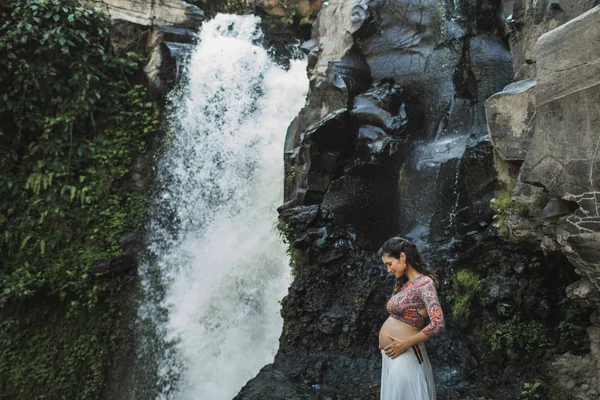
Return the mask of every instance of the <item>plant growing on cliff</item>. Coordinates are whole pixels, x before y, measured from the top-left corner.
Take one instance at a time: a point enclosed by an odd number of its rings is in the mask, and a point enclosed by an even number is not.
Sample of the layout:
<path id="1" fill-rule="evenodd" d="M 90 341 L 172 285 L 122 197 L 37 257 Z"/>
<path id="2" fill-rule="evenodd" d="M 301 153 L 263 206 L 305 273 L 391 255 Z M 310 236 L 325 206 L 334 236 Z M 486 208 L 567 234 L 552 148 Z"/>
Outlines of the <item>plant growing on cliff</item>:
<path id="1" fill-rule="evenodd" d="M 109 355 L 117 345 L 124 313 L 116 303 L 129 277 L 108 279 L 98 275 L 96 267 L 101 261 L 122 255 L 119 238 L 126 233 L 136 233 L 145 215 L 146 199 L 123 181 L 134 158 L 146 150 L 146 138 L 156 127 L 154 105 L 146 99 L 145 89 L 132 83 L 141 69 L 141 58 L 133 54 L 118 56 L 111 53 L 106 18 L 100 11 L 76 0 L 13 0 L 0 4 L 0 322 L 1 351 L 0 374 L 3 395 L 13 399 L 54 398 L 97 398 L 102 386 Z"/>
<path id="2" fill-rule="evenodd" d="M 494 225 L 498 231 L 500 236 L 505 237 L 507 234 L 506 220 L 511 215 L 517 215 L 526 216 L 530 210 L 528 206 L 522 199 L 513 199 L 512 194 L 515 186 L 514 185 L 507 185 L 497 193 L 496 197 L 492 200 L 490 204 L 495 213 L 493 217 L 495 221 Z"/>
<path id="3" fill-rule="evenodd" d="M 119 180 L 125 176 L 134 156 L 145 149 L 145 137 L 155 126 L 153 107 L 145 98 L 145 88 L 131 85 L 124 78 L 138 70 L 140 60 L 133 53 L 122 59 L 109 53 L 107 20 L 100 12 L 73 0 L 30 0 L 11 2 L 10 14 L 3 15 L 4 22 L 0 29 L 0 98 L 0 143 L 4 156 L 0 161 L 0 230 L 0 256 L 5 260 L 2 272 L 3 300 L 31 296 L 39 290 L 75 301 L 88 301 L 96 296 L 90 268 L 97 260 L 119 255 L 118 235 L 134 228 L 136 221 L 129 221 L 129 209 L 136 200 L 118 187 Z"/>
<path id="4" fill-rule="evenodd" d="M 494 226 L 497 228 L 499 235 L 504 236 L 506 232 L 506 227 L 505 222 L 507 215 L 511 202 L 511 198 L 514 185 L 508 185 L 498 192 L 495 198 L 491 200 L 490 204 L 495 213 L 494 218 L 495 221 Z"/>
<path id="5" fill-rule="evenodd" d="M 587 333 L 587 329 L 589 320 L 589 310 L 578 305 L 572 300 L 565 298 L 559 302 L 560 310 L 564 315 L 562 320 L 558 323 L 557 330 L 558 334 L 556 350 L 559 355 L 567 351 L 575 354 L 579 354 L 583 352 L 589 351 L 589 338 Z"/>
<path id="6" fill-rule="evenodd" d="M 456 318 L 462 316 L 468 317 L 470 315 L 473 303 L 477 298 L 482 289 L 480 278 L 477 274 L 469 270 L 465 269 L 458 272 L 452 276 L 452 293 L 449 297 L 451 304 L 452 315 Z"/>
<path id="7" fill-rule="evenodd" d="M 533 383 L 527 383 L 529 382 L 524 383 L 524 387 L 519 398 L 519 399 L 528 400 L 538 399 L 542 396 L 540 392 L 542 383 L 538 380 L 537 380 Z"/>
<path id="8" fill-rule="evenodd" d="M 513 316 L 499 325 L 492 334 L 489 339 L 492 350 L 500 353 L 507 357 L 509 361 L 516 361 L 525 358 L 529 359 L 542 356 L 545 351 L 551 346 L 547 336 L 547 330 L 540 322 L 533 320 L 524 322 L 518 314 Z"/>

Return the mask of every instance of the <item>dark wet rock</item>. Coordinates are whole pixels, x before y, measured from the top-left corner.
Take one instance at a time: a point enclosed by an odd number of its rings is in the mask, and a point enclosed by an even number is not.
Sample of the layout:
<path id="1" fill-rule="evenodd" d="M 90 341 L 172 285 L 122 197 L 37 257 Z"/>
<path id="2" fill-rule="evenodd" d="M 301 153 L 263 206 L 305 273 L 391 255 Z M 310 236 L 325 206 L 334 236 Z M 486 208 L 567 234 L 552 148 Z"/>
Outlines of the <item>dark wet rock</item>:
<path id="1" fill-rule="evenodd" d="M 579 399 L 586 400 L 592 400 L 600 398 L 600 378 L 597 372 L 600 365 L 600 327 L 596 325 L 588 328 L 588 333 L 592 350 L 590 354 L 582 356 L 566 353 L 554 360 L 550 368 L 556 378 L 561 386 L 566 388 Z"/>
<path id="2" fill-rule="evenodd" d="M 471 236 L 487 229 L 492 222 L 493 212 L 490 208 L 489 204 L 498 186 L 498 181 L 495 174 L 492 156 L 492 146 L 487 140 L 481 140 L 469 144 L 459 159 L 452 159 L 442 164 L 439 170 L 435 192 L 440 194 L 430 224 L 432 234 L 436 236 L 446 236 L 457 233 Z"/>
<path id="3" fill-rule="evenodd" d="M 340 60 L 336 60 L 331 62 L 328 72 L 329 80 L 333 86 L 345 91 L 352 97 L 366 90 L 370 87 L 372 80 L 369 66 L 360 51 L 354 45 Z"/>
<path id="4" fill-rule="evenodd" d="M 244 399 L 303 400 L 319 400 L 324 398 L 314 389 L 308 385 L 303 385 L 292 382 L 287 378 L 283 372 L 274 369 L 272 365 L 268 365 L 260 371 L 260 378 L 255 378 L 249 381 L 233 400 Z"/>
<path id="5" fill-rule="evenodd" d="M 512 67 L 510 54 L 507 47 L 499 37 L 489 34 L 475 36 L 469 40 L 469 46 L 470 68 L 477 83 L 477 99 L 484 100 L 502 89 L 505 85 L 505 83 L 510 81 L 514 73 Z"/>
<path id="6" fill-rule="evenodd" d="M 399 214 L 397 209 L 398 199 L 395 188 L 395 182 L 397 182 L 397 173 L 389 169 L 387 165 L 378 165 L 366 164 L 366 165 L 354 168 L 351 174 L 346 174 L 332 183 L 323 200 L 322 209 L 331 213 L 334 219 L 340 224 L 349 226 L 357 235 L 362 246 L 371 249 L 377 248 L 385 239 L 394 235 L 397 231 Z"/>
<path id="7" fill-rule="evenodd" d="M 377 164 L 379 155 L 383 160 L 394 153 L 393 144 L 405 131 L 407 119 L 402 100 L 402 88 L 392 82 L 379 82 L 371 89 L 354 98 L 351 109 L 342 108 L 325 115 L 314 123 L 307 125 L 303 131 L 299 130 L 301 125 L 298 119 L 291 125 L 286 142 L 286 173 L 285 200 L 295 205 L 321 203 L 334 180 L 341 178 L 344 172 L 359 167 L 364 162 Z M 310 103 L 301 113 L 300 118 L 305 117 L 301 114 L 310 108 Z"/>
<path id="8" fill-rule="evenodd" d="M 425 132 L 432 134 L 436 128 L 435 122 L 443 116 L 454 94 L 452 79 L 454 68 L 459 61 L 462 50 L 460 42 L 450 47 L 435 48 L 441 40 L 440 33 L 442 23 L 439 19 L 438 3 L 430 2 L 422 5 L 409 1 L 385 2 L 377 1 L 372 3 L 371 8 L 379 17 L 378 30 L 372 35 L 360 41 L 360 49 L 365 54 L 375 80 L 390 78 L 403 83 L 408 97 L 412 99 L 407 106 L 407 112 L 420 119 L 420 125 L 425 123 Z M 436 65 L 436 68 L 427 68 L 427 65 Z"/>
<path id="9" fill-rule="evenodd" d="M 136 256 L 133 252 L 128 252 L 122 256 L 104 261 L 94 266 L 93 271 L 95 274 L 106 278 L 113 278 L 116 276 L 120 276 L 127 275 L 137 270 L 138 260 Z"/>
<path id="10" fill-rule="evenodd" d="M 459 233 L 475 230 L 479 231 L 486 229 L 491 222 L 492 216 L 492 211 L 489 206 L 491 200 L 498 186 L 498 182 L 495 176 L 492 155 L 492 145 L 486 141 L 481 141 L 467 148 L 459 164 L 458 179 L 456 191 L 460 194 L 457 200 L 454 219 L 455 226 Z"/>
<path id="11" fill-rule="evenodd" d="M 578 207 L 577 203 L 569 201 L 564 200 L 559 198 L 553 198 L 555 199 L 550 199 L 542 211 L 542 218 L 546 219 L 555 218 L 571 214 L 575 212 Z"/>
<path id="12" fill-rule="evenodd" d="M 358 136 L 358 140 L 365 143 L 371 143 L 379 140 L 387 136 L 385 131 L 381 128 L 374 126 L 366 124 L 361 124 L 359 127 Z"/>

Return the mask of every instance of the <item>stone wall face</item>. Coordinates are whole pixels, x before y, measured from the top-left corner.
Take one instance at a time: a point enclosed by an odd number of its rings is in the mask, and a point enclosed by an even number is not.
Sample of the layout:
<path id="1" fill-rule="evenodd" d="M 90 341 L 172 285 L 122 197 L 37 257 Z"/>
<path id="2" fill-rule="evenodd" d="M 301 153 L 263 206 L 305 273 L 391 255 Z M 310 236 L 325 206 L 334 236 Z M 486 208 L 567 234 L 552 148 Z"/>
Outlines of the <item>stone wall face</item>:
<path id="1" fill-rule="evenodd" d="M 101 8 L 114 20 L 126 21 L 135 24 L 145 26 L 169 26 L 194 29 L 197 29 L 203 18 L 203 12 L 197 7 L 180 0 L 107 0 L 97 1 L 93 0 L 91 1 Z"/>
<path id="2" fill-rule="evenodd" d="M 527 203 L 529 215 L 514 215 L 507 219 L 508 236 L 514 241 L 535 243 L 548 254 L 562 252 L 574 266 L 581 279 L 567 289 L 567 295 L 587 305 L 600 306 L 600 180 L 598 176 L 600 166 L 600 7 L 592 7 L 592 2 L 555 2 L 532 11 L 530 4 L 516 14 L 525 16 L 519 23 L 513 21 L 514 31 L 510 34 L 515 67 L 520 69 L 515 78 L 530 78 L 511 85 L 488 100 L 486 106 L 489 134 L 501 166 L 516 162 L 521 167 L 511 180 L 516 184 L 512 200 Z M 596 399 L 600 394 L 600 386 L 596 375 L 600 360 L 597 350 L 599 343 L 598 328 L 595 324 L 589 331 L 592 348 L 591 353 L 585 357 L 565 355 L 554 363 L 559 381 L 571 390 L 581 399 Z M 575 364 L 586 365 L 591 368 L 576 368 Z"/>
<path id="3" fill-rule="evenodd" d="M 600 135 L 598 131 L 600 84 L 600 8 L 596 7 L 539 37 L 535 49 L 536 77 L 509 85 L 505 90 L 487 100 L 488 133 L 501 161 L 522 163 L 516 182 L 515 196 L 522 196 L 527 185 L 534 186 L 528 191 L 543 192 L 553 201 L 538 205 L 543 209 L 539 216 L 545 218 L 544 233 L 538 240 L 548 252 L 560 249 L 576 267 L 582 276 L 600 291 L 600 222 L 598 193 L 600 182 L 597 176 L 598 168 Z M 520 220 L 514 219 L 509 229 L 519 229 Z"/>
<path id="4" fill-rule="evenodd" d="M 204 19 L 204 12 L 197 7 L 180 0 L 90 0 L 108 14 L 112 22 L 113 46 L 127 48 L 134 37 L 144 37 L 145 52 L 151 56 L 145 68 L 151 93 L 157 96 L 164 96 L 168 91 L 170 86 L 175 80 L 175 64 L 177 60 L 177 54 L 180 50 L 193 41 L 193 37 Z"/>

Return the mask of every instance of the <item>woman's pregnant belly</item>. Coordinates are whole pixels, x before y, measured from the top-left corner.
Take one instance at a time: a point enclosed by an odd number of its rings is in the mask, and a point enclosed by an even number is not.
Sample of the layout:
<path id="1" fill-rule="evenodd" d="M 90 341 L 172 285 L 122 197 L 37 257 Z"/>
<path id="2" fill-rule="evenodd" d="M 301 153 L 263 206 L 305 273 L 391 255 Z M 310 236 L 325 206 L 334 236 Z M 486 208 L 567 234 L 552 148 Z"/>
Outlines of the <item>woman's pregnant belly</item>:
<path id="1" fill-rule="evenodd" d="M 388 317 L 382 326 L 379 333 L 379 346 L 383 349 L 393 341 L 386 335 L 388 335 L 398 339 L 406 339 L 416 334 L 420 331 L 418 328 L 414 327 L 392 317 Z"/>

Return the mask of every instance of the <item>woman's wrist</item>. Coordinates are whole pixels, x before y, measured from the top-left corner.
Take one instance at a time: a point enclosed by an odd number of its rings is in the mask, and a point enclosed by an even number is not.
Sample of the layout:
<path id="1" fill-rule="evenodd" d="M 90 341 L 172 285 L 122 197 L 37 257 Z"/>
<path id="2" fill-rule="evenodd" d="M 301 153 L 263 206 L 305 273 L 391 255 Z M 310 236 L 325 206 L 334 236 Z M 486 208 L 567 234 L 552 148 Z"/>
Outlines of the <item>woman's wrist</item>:
<path id="1" fill-rule="evenodd" d="M 409 343 L 409 347 L 411 346 L 415 346 L 424 342 L 428 340 L 429 338 L 428 336 L 421 332 L 418 333 L 408 338 L 407 341 Z"/>

